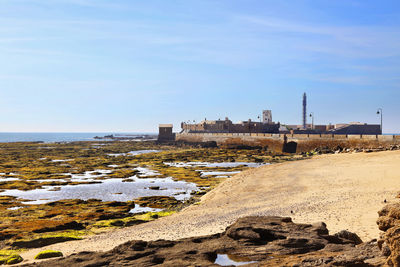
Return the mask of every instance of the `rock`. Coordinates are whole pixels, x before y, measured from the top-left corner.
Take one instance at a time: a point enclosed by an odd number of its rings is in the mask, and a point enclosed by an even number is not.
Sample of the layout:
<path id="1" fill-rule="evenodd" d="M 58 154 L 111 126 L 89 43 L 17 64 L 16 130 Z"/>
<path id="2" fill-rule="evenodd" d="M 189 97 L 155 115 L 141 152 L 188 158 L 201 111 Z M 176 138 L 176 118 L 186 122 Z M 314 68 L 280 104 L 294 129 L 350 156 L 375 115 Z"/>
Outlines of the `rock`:
<path id="1" fill-rule="evenodd" d="M 19 248 L 36 248 L 45 246 L 58 243 L 63 242 L 74 240 L 78 240 L 81 238 L 77 238 L 68 236 L 56 236 L 54 237 L 43 237 L 30 240 L 17 240 L 10 243 L 11 248 L 12 247 Z"/>
<path id="2" fill-rule="evenodd" d="M 387 261 L 387 265 L 396 267 L 400 266 L 400 203 L 396 203 L 394 204 L 390 204 L 385 206 L 382 210 L 378 212 L 379 216 L 377 223 L 380 230 L 385 231 L 382 237 L 382 240 L 379 241 L 380 247 L 382 251 L 382 255 L 388 256 Z"/>
<path id="3" fill-rule="evenodd" d="M 324 235 L 328 235 L 329 233 L 329 232 L 325 223 L 323 222 L 319 222 L 312 225 L 314 227 L 318 234 Z"/>
<path id="4" fill-rule="evenodd" d="M 158 186 L 152 186 L 148 188 L 151 190 L 160 190 L 160 187 Z"/>
<path id="5" fill-rule="evenodd" d="M 357 246 L 353 245 L 359 242 L 356 235 L 343 230 L 338 236 L 330 236 L 324 223 L 312 224 L 294 224 L 290 218 L 274 217 L 246 217 L 239 219 L 222 233 L 208 236 L 188 238 L 175 241 L 158 240 L 154 241 L 130 241 L 107 252 L 83 252 L 63 258 L 33 264 L 25 266 L 101 266 L 105 265 L 116 266 L 151 266 L 155 265 L 170 266 L 213 266 L 218 254 L 225 254 L 232 260 L 244 259 L 254 262 L 253 266 L 318 266 L 322 265 L 335 266 L 381 266 L 383 261 L 376 241 L 364 243 Z"/>
<path id="6" fill-rule="evenodd" d="M 111 207 L 115 207 L 126 206 L 126 203 L 125 202 L 115 201 L 110 201 L 112 202 L 108 202 L 106 205 Z"/>
<path id="7" fill-rule="evenodd" d="M 334 236 L 345 239 L 352 241 L 355 245 L 359 245 L 359 244 L 363 243 L 363 242 L 357 234 L 350 232 L 346 230 L 343 230 L 335 234 L 334 235 Z"/>
<path id="8" fill-rule="evenodd" d="M 124 226 L 125 225 L 124 221 L 118 219 L 113 221 L 110 223 L 110 225 L 115 226 Z"/>
<path id="9" fill-rule="evenodd" d="M 388 229 L 400 224 L 400 203 L 393 203 L 395 204 L 390 204 L 385 206 L 383 209 L 378 212 L 379 216 L 377 223 L 380 230 L 384 231 L 388 230 Z"/>

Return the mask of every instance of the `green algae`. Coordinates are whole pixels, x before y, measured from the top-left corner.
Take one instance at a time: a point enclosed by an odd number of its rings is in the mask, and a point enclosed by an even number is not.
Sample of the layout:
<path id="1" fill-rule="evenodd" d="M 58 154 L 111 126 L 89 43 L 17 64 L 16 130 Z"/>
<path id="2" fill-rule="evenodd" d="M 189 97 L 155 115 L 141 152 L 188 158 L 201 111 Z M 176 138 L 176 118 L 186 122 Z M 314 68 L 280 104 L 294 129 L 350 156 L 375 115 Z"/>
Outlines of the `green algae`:
<path id="1" fill-rule="evenodd" d="M 55 233 L 49 233 L 43 234 L 39 237 L 44 238 L 61 237 L 73 239 L 78 240 L 83 239 L 84 236 L 87 235 L 87 231 L 81 230 L 66 230 L 68 231 L 63 231 Z"/>
<path id="2" fill-rule="evenodd" d="M 138 224 L 155 220 L 162 217 L 169 216 L 177 212 L 175 211 L 162 211 L 158 212 L 148 212 L 143 214 L 139 214 L 132 216 L 120 219 L 116 219 L 106 220 L 99 221 L 94 224 L 93 223 L 93 227 L 98 228 L 121 227 L 128 226 Z"/>
<path id="3" fill-rule="evenodd" d="M 75 240 L 81 240 L 87 233 L 86 231 L 82 231 L 66 230 L 68 231 L 63 231 L 55 233 L 37 234 L 33 235 L 28 238 L 22 239 L 18 239 L 9 243 L 10 247 L 23 248 L 36 248 L 63 242 Z"/>
<path id="4" fill-rule="evenodd" d="M 59 251 L 51 250 L 46 250 L 38 253 L 34 258 L 35 259 L 45 259 L 57 257 L 63 257 L 63 253 Z"/>
<path id="5" fill-rule="evenodd" d="M 16 264 L 22 262 L 23 259 L 22 258 L 18 253 L 21 251 L 19 250 L 0 250 L 0 264 L 5 264 L 9 265 Z"/>

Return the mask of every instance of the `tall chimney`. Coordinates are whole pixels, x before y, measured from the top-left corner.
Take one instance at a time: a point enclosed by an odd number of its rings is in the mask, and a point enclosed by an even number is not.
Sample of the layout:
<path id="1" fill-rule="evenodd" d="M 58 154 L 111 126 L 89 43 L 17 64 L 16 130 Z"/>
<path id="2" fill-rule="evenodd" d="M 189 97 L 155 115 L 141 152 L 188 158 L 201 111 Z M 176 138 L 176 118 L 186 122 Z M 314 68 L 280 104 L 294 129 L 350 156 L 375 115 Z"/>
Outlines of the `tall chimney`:
<path id="1" fill-rule="evenodd" d="M 306 129 L 307 127 L 307 98 L 306 93 L 304 93 L 303 98 L 303 128 Z"/>

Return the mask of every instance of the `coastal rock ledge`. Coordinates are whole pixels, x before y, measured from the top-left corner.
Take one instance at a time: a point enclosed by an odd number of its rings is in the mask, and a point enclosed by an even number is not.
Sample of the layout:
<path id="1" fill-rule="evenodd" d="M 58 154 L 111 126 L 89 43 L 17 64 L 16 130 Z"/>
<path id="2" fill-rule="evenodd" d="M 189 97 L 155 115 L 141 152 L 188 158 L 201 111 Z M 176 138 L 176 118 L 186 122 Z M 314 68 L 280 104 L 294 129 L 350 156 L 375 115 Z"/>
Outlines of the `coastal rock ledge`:
<path id="1" fill-rule="evenodd" d="M 30 264 L 25 266 L 152 266 L 156 265 L 169 266 L 220 266 L 215 263 L 218 257 L 223 257 L 233 262 L 249 262 L 248 266 L 381 266 L 386 260 L 379 249 L 376 240 L 362 243 L 357 235 L 346 231 L 342 231 L 334 235 L 329 235 L 325 223 L 309 224 L 297 224 L 292 222 L 291 218 L 285 217 L 245 217 L 239 219 L 222 233 L 208 236 L 188 238 L 175 241 L 169 241 L 161 240 L 148 242 L 144 241 L 130 241 L 105 252 L 83 252 L 63 258 Z"/>
<path id="2" fill-rule="evenodd" d="M 381 238 L 378 242 L 379 247 L 382 251 L 382 254 L 388 257 L 386 263 L 387 266 L 391 266 L 400 267 L 400 203 L 393 203 L 385 206 L 382 210 L 378 212 L 379 216 L 377 223 L 381 231 L 384 231 L 381 236 Z"/>

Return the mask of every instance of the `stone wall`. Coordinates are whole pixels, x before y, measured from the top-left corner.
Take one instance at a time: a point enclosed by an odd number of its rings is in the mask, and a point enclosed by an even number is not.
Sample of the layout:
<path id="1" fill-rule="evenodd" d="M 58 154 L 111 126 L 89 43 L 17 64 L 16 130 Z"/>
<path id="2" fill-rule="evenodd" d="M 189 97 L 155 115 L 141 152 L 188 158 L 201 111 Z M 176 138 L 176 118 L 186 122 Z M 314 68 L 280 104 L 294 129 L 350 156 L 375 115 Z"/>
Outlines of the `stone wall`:
<path id="1" fill-rule="evenodd" d="M 241 145 L 267 147 L 272 150 L 277 151 L 281 151 L 286 137 L 286 142 L 295 142 L 298 144 L 297 148 L 297 152 L 303 152 L 310 151 L 317 148 L 325 148 L 334 149 L 339 147 L 342 148 L 352 148 L 371 149 L 400 144 L 400 135 L 345 135 L 323 134 L 274 134 L 252 133 L 183 133 L 179 134 L 176 134 L 176 141 L 195 142 L 207 142 L 214 141 L 219 145 L 230 145 L 234 144 Z"/>

